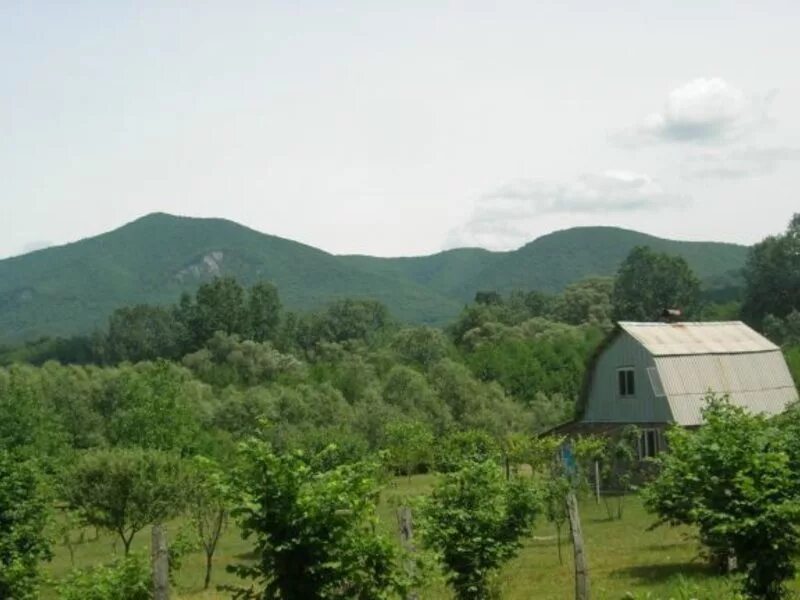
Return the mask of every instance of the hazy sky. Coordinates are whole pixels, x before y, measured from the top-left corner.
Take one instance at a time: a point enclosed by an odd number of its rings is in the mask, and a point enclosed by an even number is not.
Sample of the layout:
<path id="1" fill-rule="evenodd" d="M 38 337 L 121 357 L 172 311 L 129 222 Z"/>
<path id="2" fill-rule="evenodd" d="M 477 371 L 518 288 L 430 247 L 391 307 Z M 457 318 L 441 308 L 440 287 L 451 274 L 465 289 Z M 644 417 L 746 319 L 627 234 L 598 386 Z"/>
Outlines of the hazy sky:
<path id="1" fill-rule="evenodd" d="M 324 1 L 267 2 L 140 1 L 52 2 L 1 0 L 0 11 L 0 257 L 96 234 L 153 211 L 228 218 L 262 231 L 302 241 L 336 253 L 422 254 L 464 244 L 509 249 L 549 231 L 576 225 L 614 224 L 673 238 L 751 242 L 783 229 L 800 204 L 800 3 L 793 1 L 550 2 Z"/>

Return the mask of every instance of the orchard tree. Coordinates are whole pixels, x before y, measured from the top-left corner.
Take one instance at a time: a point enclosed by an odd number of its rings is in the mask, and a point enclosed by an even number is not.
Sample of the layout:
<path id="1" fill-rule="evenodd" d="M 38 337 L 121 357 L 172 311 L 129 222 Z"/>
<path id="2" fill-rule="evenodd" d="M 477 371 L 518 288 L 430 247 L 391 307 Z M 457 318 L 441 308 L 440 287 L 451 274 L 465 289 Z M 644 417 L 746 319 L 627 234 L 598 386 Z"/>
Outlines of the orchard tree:
<path id="1" fill-rule="evenodd" d="M 198 456 L 195 460 L 188 480 L 189 488 L 187 499 L 188 514 L 206 557 L 206 567 L 204 581 L 204 590 L 209 588 L 213 564 L 213 559 L 219 540 L 227 525 L 230 507 L 230 488 L 219 466 L 211 460 Z"/>
<path id="2" fill-rule="evenodd" d="M 255 537 L 255 562 L 231 569 L 243 578 L 255 580 L 251 588 L 239 591 L 238 598 L 301 600 L 309 598 L 362 598 L 379 599 L 393 597 L 404 590 L 404 571 L 394 544 L 377 530 L 376 504 L 378 492 L 377 479 L 378 465 L 364 462 L 338 466 L 329 470 L 320 470 L 312 466 L 328 463 L 324 458 L 296 452 L 278 454 L 265 442 L 253 438 L 242 446 L 242 460 L 234 475 L 234 487 L 238 500 L 233 512 L 246 539 Z"/>
<path id="3" fill-rule="evenodd" d="M 621 265 L 616 276 L 612 299 L 614 320 L 652 321 L 657 318 L 664 309 L 677 308 L 690 315 L 698 308 L 700 283 L 686 261 L 681 257 L 655 252 L 648 247 L 639 246 L 633 249 Z"/>
<path id="4" fill-rule="evenodd" d="M 175 456 L 158 451 L 134 449 L 91 450 L 82 455 L 74 466 L 65 473 L 62 487 L 63 495 L 70 508 L 76 511 L 87 524 L 107 530 L 117 535 L 122 543 L 127 557 L 134 536 L 146 526 L 163 522 L 179 514 L 184 506 L 186 486 L 185 470 L 181 460 Z"/>
<path id="5" fill-rule="evenodd" d="M 449 585 L 460 600 L 485 600 L 491 597 L 491 580 L 501 566 L 518 552 L 523 538 L 529 533 L 540 510 L 540 496 L 528 478 L 515 478 L 507 482 L 495 461 L 472 462 L 468 461 L 458 470 L 445 476 L 421 507 L 421 529 L 423 542 L 440 556 Z"/>
<path id="6" fill-rule="evenodd" d="M 38 598 L 37 588 L 40 562 L 51 557 L 50 548 L 45 529 L 48 519 L 49 500 L 44 493 L 42 483 L 37 470 L 30 462 L 23 462 L 0 448 L 0 598 L 23 600 Z"/>
<path id="7" fill-rule="evenodd" d="M 387 425 L 385 435 L 389 466 L 396 472 L 404 474 L 409 477 L 420 469 L 427 470 L 433 461 L 434 436 L 429 426 L 419 421 L 396 421 Z"/>
<path id="8" fill-rule="evenodd" d="M 733 558 L 744 573 L 743 591 L 751 598 L 774 600 L 785 597 L 784 582 L 793 577 L 796 571 L 794 560 L 800 540 L 800 478 L 797 471 L 796 439 L 761 415 L 753 415 L 721 398 L 710 395 L 703 411 L 704 425 L 694 433 L 677 427 L 668 432 L 670 452 L 660 456 L 661 470 L 658 478 L 645 488 L 644 497 L 646 507 L 659 516 L 658 524 L 691 525 L 698 527 L 700 540 L 716 563 L 721 566 Z"/>
<path id="9" fill-rule="evenodd" d="M 747 320 L 759 326 L 767 314 L 780 318 L 785 318 L 794 310 L 800 310 L 800 213 L 793 215 L 785 234 L 768 237 L 751 248 L 744 271 L 746 286 L 744 303 L 741 311 Z"/>

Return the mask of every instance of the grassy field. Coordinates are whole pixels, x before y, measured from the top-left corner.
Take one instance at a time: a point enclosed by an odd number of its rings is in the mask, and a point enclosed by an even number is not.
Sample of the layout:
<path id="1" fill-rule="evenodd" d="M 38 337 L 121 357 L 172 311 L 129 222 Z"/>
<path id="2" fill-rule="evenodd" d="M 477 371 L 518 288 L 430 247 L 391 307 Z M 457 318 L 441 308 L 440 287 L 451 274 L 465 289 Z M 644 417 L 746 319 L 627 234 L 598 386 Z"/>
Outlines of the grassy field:
<path id="1" fill-rule="evenodd" d="M 730 598 L 731 585 L 728 581 L 711 573 L 697 557 L 698 547 L 690 538 L 691 530 L 662 528 L 652 531 L 646 530 L 653 520 L 644 510 L 637 498 L 631 497 L 626 502 L 623 520 L 609 521 L 604 505 L 588 499 L 582 503 L 582 519 L 590 564 L 593 598 L 604 599 L 636 598 L 690 600 Z M 570 545 L 563 543 L 564 563 L 559 563 L 554 529 L 541 518 L 532 537 L 528 540 L 517 558 L 510 562 L 500 575 L 499 585 L 504 599 L 566 599 L 574 597 Z M 177 577 L 176 598 L 187 600 L 230 598 L 228 593 L 202 590 L 204 558 L 201 552 L 185 556 L 183 567 Z M 381 520 L 388 531 L 395 531 L 394 505 L 399 498 L 427 492 L 433 482 L 432 476 L 418 476 L 409 480 L 402 478 L 395 480 L 384 493 L 380 507 Z M 245 560 L 249 546 L 232 526 L 225 534 L 217 554 L 212 585 L 236 583 L 236 578 L 225 572 L 225 565 Z M 101 534 L 99 539 L 78 545 L 74 551 L 75 566 L 82 567 L 109 560 L 121 549 L 111 536 Z M 54 559 L 46 568 L 53 581 L 62 577 L 72 568 L 69 553 L 65 547 L 59 545 Z M 421 593 L 422 598 L 443 599 L 451 597 L 441 578 L 435 578 Z M 134 551 L 148 552 L 149 531 L 142 531 L 134 542 Z M 45 590 L 44 598 L 56 598 L 55 590 L 51 587 Z M 174 522 L 169 530 L 173 535 L 181 524 Z"/>

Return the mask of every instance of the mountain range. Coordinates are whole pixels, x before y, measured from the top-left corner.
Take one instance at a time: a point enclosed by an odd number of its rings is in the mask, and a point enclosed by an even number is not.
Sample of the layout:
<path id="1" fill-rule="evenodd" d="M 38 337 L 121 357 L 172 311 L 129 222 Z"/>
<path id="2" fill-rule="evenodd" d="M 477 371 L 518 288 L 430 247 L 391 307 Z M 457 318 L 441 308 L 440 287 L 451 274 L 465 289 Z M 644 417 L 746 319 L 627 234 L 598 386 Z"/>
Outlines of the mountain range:
<path id="1" fill-rule="evenodd" d="M 612 275 L 629 251 L 638 244 L 685 258 L 710 291 L 736 285 L 747 254 L 746 246 L 725 243 L 673 241 L 610 226 L 575 228 L 548 234 L 512 251 L 494 252 L 477 248 L 452 249 L 428 256 L 387 258 L 358 255 L 334 255 L 304 244 L 262 233 L 227 220 L 181 217 L 155 212 L 108 233 L 0 261 L 0 341 L 7 343 L 47 336 L 61 336 L 86 333 L 104 325 L 110 313 L 117 307 L 141 303 L 169 304 L 176 301 L 181 292 L 194 290 L 200 283 L 216 276 L 233 276 L 246 285 L 265 279 L 276 284 L 285 307 L 295 310 L 312 310 L 340 297 L 373 298 L 386 304 L 396 318 L 404 322 L 441 324 L 453 318 L 478 290 L 536 290 L 554 293 L 587 276 Z"/>

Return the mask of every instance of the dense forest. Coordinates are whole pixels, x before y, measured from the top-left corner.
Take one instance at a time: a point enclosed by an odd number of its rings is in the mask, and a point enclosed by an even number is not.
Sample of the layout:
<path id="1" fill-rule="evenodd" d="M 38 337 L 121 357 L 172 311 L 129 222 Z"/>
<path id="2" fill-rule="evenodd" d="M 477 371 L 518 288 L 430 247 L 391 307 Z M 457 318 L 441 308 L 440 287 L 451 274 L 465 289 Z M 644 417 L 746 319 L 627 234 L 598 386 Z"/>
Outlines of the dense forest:
<path id="1" fill-rule="evenodd" d="M 220 532 L 230 518 L 252 544 L 251 558 L 232 568 L 243 580 L 242 598 L 406 598 L 428 571 L 373 526 L 376 494 L 389 477 L 435 472 L 442 479 L 419 510 L 422 541 L 458 598 L 490 598 L 492 573 L 516 553 L 536 517 L 563 522 L 561 500 L 573 480 L 512 477 L 523 464 L 550 472 L 549 451 L 535 435 L 573 418 L 587 360 L 618 320 L 655 320 L 664 308 L 680 308 L 687 320 L 744 319 L 783 347 L 796 381 L 800 381 L 800 216 L 795 216 L 785 233 L 768 238 L 750 250 L 739 279 L 744 282 L 742 298 L 704 295 L 702 281 L 685 258 L 644 245 L 632 248 L 613 276 L 590 276 L 560 290 L 487 286 L 445 327 L 404 324 L 380 301 L 345 297 L 303 313 L 285 308 L 281 289 L 269 281 L 240 282 L 231 277 L 215 277 L 165 303 L 135 304 L 114 310 L 104 328 L 86 336 L 55 337 L 4 347 L 0 353 L 0 533 L 0 598 L 37 598 L 42 586 L 41 570 L 63 528 L 95 527 L 118 538 L 123 556 L 146 527 L 180 517 L 195 525 L 194 543 L 209 556 L 205 585 L 212 585 L 211 564 Z M 148 567 L 133 557 L 73 573 L 55 584 L 60 598 L 150 598 Z M 675 488 L 663 479 L 649 493 L 648 505 L 668 522 L 694 523 L 664 508 Z M 736 422 L 763 436 L 778 435 L 760 421 L 728 413 L 712 400 L 709 409 L 716 423 Z M 610 456 L 624 462 L 626 449 L 600 448 L 588 438 L 580 456 Z M 747 571 L 744 593 L 769 598 L 757 573 Z M 454 525 L 465 513 L 477 525 L 467 545 Z M 771 558 L 788 579 L 793 570 L 776 549 Z M 780 514 L 789 529 L 800 525 L 797 512 Z M 721 547 L 715 529 L 702 541 L 714 551 Z M 690 457 L 692 441 L 674 438 Z"/>

